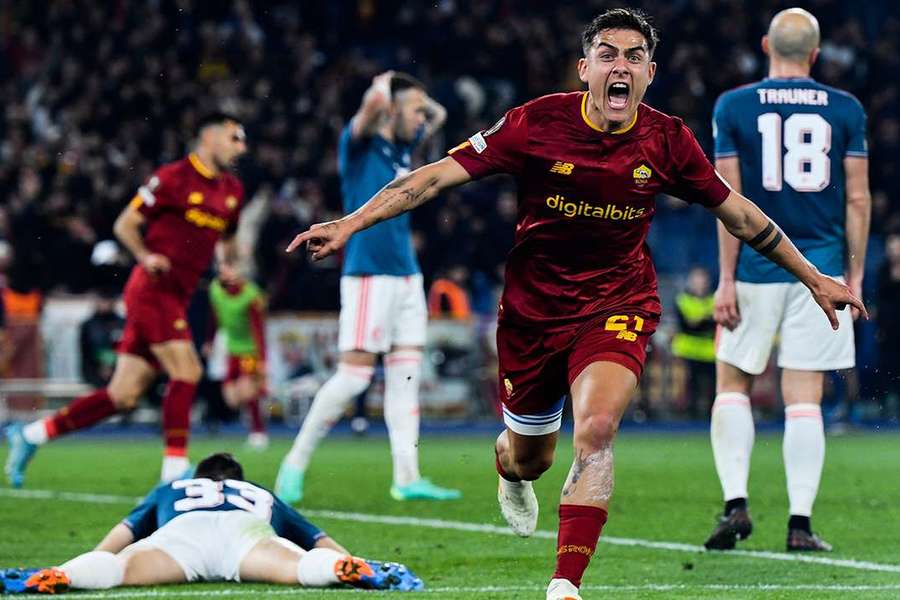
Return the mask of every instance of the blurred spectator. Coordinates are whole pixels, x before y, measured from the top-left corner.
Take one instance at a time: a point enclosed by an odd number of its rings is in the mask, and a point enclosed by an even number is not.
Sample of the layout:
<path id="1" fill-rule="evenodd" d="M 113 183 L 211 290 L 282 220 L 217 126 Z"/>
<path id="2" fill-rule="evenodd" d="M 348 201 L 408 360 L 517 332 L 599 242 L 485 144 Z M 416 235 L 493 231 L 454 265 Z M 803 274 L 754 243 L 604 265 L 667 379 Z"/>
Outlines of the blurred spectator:
<path id="1" fill-rule="evenodd" d="M 103 289 L 95 303 L 94 313 L 81 324 L 79 335 L 80 342 L 82 379 L 95 387 L 105 387 L 112 375 L 116 359 L 116 349 L 124 327 L 125 319 L 116 312 L 117 295 L 113 290 Z"/>
<path id="2" fill-rule="evenodd" d="M 20 287 L 17 279 L 11 279 L 8 286 L 2 289 L 2 299 L 5 322 L 5 334 L 8 350 L 4 357 L 6 365 L 4 376 L 8 378 L 39 378 L 43 376 L 44 361 L 43 346 L 39 328 L 43 299 L 43 295 L 39 289 L 30 287 Z M 39 407 L 42 403 L 42 397 L 30 395 L 10 395 L 7 399 L 7 406 L 14 410 L 31 410 Z"/>
<path id="3" fill-rule="evenodd" d="M 471 310 L 467 291 L 468 283 L 468 269 L 463 265 L 457 264 L 445 270 L 432 284 L 428 294 L 428 309 L 430 318 L 448 318 L 456 320 L 467 320 L 471 318 Z"/>
<path id="4" fill-rule="evenodd" d="M 878 309 L 876 317 L 878 330 L 877 337 L 879 344 L 880 376 L 881 386 L 878 395 L 882 418 L 900 419 L 900 342 L 900 310 L 898 310 L 898 299 L 900 299 L 900 233 L 893 233 L 887 237 L 885 260 L 879 272 L 878 279 L 877 305 Z"/>
<path id="5" fill-rule="evenodd" d="M 686 377 L 687 413 L 692 418 L 705 417 L 708 406 L 714 397 L 715 389 L 715 351 L 714 342 L 716 327 L 714 319 L 714 297 L 712 293 L 709 273 L 704 268 L 694 267 L 689 272 L 685 290 L 676 297 L 675 303 L 678 317 L 679 329 L 672 342 L 672 354 L 683 361 L 686 369 Z"/>
<path id="6" fill-rule="evenodd" d="M 509 107 L 541 94 L 580 87 L 575 70 L 581 28 L 607 4 L 594 0 L 563 8 L 536 0 L 420 3 L 334 1 L 311 2 L 227 0 L 223 2 L 45 3 L 4 3 L 0 12 L 8 33 L 0 50 L 0 132 L 0 235 L 11 241 L 37 288 L 76 292 L 97 287 L 110 270 L 87 267 L 97 240 L 110 240 L 113 220 L 155 164 L 179 158 L 198 115 L 214 104 L 243 114 L 253 153 L 240 169 L 249 194 L 296 198 L 297 229 L 340 208 L 335 155 L 337 136 L 372 76 L 388 67 L 414 71 L 450 111 L 444 136 L 424 151 L 430 159 L 493 122 Z M 683 117 L 707 147 L 710 141 L 709 119 L 714 98 L 722 91 L 763 75 L 766 66 L 755 50 L 772 14 L 783 6 L 782 0 L 764 0 L 753 4 L 694 0 L 672 3 L 645 0 L 634 3 L 648 11 L 663 34 L 658 56 L 668 63 L 649 89 L 648 103 Z M 878 211 L 874 229 L 900 220 L 896 192 L 900 135 L 900 19 L 894 3 L 876 0 L 859 7 L 837 0 L 817 0 L 813 9 L 823 28 L 823 48 L 814 75 L 857 94 L 869 112 L 871 178 Z M 494 180 L 470 185 L 412 217 L 420 234 L 425 282 L 456 261 L 470 266 L 472 280 L 495 279 L 512 237 L 508 204 Z M 293 309 L 336 309 L 338 294 L 331 288 L 340 264 L 285 263 L 276 238 L 258 235 L 256 253 L 259 280 L 272 294 L 274 305 Z M 653 240 L 656 247 L 686 247 L 688 264 L 702 263 L 710 244 L 696 243 L 697 238 L 715 239 L 708 222 L 702 231 L 676 228 Z M 466 47 L 465 61 L 448 49 Z M 671 207 L 660 206 L 660 220 Z"/>

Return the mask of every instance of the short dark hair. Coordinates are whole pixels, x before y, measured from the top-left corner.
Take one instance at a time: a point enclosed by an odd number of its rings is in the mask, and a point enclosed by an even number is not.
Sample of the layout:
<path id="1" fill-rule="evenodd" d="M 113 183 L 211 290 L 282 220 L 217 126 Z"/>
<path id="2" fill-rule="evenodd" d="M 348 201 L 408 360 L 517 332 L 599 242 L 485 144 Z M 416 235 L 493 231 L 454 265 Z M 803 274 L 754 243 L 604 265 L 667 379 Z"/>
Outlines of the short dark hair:
<path id="1" fill-rule="evenodd" d="M 217 110 L 203 114 L 198 120 L 196 124 L 195 131 L 198 134 L 205 128 L 211 125 L 221 125 L 227 122 L 233 122 L 241 126 L 242 122 L 241 119 L 234 114 L 229 112 Z"/>
<path id="2" fill-rule="evenodd" d="M 582 37 L 583 53 L 587 56 L 597 36 L 602 30 L 617 29 L 633 30 L 642 34 L 646 41 L 651 58 L 659 41 L 658 32 L 650 22 L 649 17 L 642 10 L 627 8 L 614 8 L 606 11 L 593 19 L 584 30 Z"/>
<path id="3" fill-rule="evenodd" d="M 215 453 L 203 459 L 197 466 L 194 475 L 197 478 L 206 478 L 218 481 L 229 479 L 243 480 L 243 466 L 229 453 Z"/>
<path id="4" fill-rule="evenodd" d="M 392 74 L 390 85 L 390 90 L 392 99 L 398 93 L 408 89 L 418 89 L 425 91 L 425 86 L 420 80 L 409 74 L 404 72 L 396 72 Z"/>

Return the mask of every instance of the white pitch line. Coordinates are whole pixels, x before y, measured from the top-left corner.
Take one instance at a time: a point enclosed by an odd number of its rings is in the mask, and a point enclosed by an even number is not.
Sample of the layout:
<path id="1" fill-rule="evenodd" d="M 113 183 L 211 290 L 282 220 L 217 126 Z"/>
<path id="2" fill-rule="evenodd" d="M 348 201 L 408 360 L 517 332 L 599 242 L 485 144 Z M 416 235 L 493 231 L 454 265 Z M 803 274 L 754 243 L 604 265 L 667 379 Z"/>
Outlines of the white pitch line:
<path id="1" fill-rule="evenodd" d="M 402 526 L 415 526 L 434 529 L 472 532 L 511 536 L 515 535 L 509 528 L 494 525 L 438 519 L 384 515 L 326 510 L 303 509 L 302 513 L 307 516 L 346 521 Z M 900 573 L 900 565 L 848 559 L 839 559 L 810 555 L 748 550 L 732 550 L 725 552 L 713 552 L 717 555 L 734 556 L 813 564 L 867 571 Z M 134 504 L 140 501 L 140 497 L 45 490 L 28 490 L 0 488 L 0 497 L 71 501 L 101 504 Z M 689 544 L 604 536 L 599 540 L 608 544 L 693 553 L 709 553 L 702 546 Z M 556 531 L 538 530 L 532 536 L 547 539 L 556 539 Z"/>
<path id="2" fill-rule="evenodd" d="M 641 585 L 583 585 L 581 591 L 618 592 L 634 592 L 638 591 L 657 592 L 688 591 L 742 591 L 746 592 L 759 591 L 818 591 L 845 592 L 900 591 L 900 585 L 884 585 L 798 584 L 794 585 L 786 584 L 731 585 L 725 584 L 643 584 Z M 280 589 L 264 588 L 251 590 L 246 588 L 209 590 L 198 589 L 186 590 L 172 587 L 164 589 L 132 590 L 126 591 L 119 589 L 108 592 L 78 593 L 75 597 L 79 599 L 135 598 L 198 597 L 217 597 L 246 596 L 251 593 L 268 596 L 285 596 L 335 594 L 353 592 L 347 589 L 330 589 L 286 587 Z M 510 594 L 524 592 L 541 592 L 545 590 L 545 585 L 535 584 L 528 586 L 442 587 L 426 589 L 423 593 L 433 594 L 492 593 Z"/>

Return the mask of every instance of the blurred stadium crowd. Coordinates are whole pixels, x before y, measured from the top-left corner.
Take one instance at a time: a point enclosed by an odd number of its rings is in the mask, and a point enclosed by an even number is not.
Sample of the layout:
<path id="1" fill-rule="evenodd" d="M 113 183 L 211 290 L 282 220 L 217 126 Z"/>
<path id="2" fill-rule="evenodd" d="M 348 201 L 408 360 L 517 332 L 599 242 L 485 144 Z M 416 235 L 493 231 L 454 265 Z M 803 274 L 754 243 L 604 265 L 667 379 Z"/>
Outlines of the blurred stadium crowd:
<path id="1" fill-rule="evenodd" d="M 269 293 L 272 310 L 335 310 L 338 302 L 339 261 L 310 264 L 302 253 L 287 255 L 281 250 L 298 229 L 341 212 L 335 148 L 338 134 L 375 74 L 389 68 L 411 72 L 426 82 L 432 95 L 449 109 L 448 124 L 419 157 L 433 159 L 475 131 L 490 125 L 509 107 L 548 92 L 580 88 L 575 69 L 583 24 L 612 3 L 592 0 L 568 5 L 529 0 L 406 2 L 375 0 L 332 0 L 328 2 L 156 0 L 102 3 L 60 0 L 49 3 L 10 2 L 0 5 L 0 100 L 0 265 L 7 287 L 21 292 L 80 293 L 123 286 L 130 258 L 111 241 L 113 220 L 154 166 L 184 156 L 186 138 L 199 114 L 216 105 L 244 117 L 252 149 L 239 170 L 251 201 L 239 235 L 252 255 L 252 274 Z M 890 0 L 867 2 L 864 10 L 841 0 L 814 0 L 802 3 L 820 19 L 823 35 L 822 54 L 813 72 L 818 79 L 856 94 L 868 111 L 874 218 L 866 301 L 883 308 L 861 334 L 861 363 L 880 364 L 881 374 L 899 361 L 887 340 L 900 340 L 900 325 L 889 304 L 900 288 L 900 203 L 897 199 L 900 151 L 900 15 Z M 764 76 L 767 68 L 758 43 L 773 13 L 789 4 L 778 1 L 684 0 L 669 3 L 633 2 L 649 10 L 663 37 L 656 56 L 660 71 L 647 96 L 649 104 L 685 118 L 707 150 L 711 150 L 710 118 L 714 101 L 722 91 Z M 516 210 L 513 186 L 507 179 L 496 178 L 460 189 L 413 214 L 425 281 L 446 275 L 465 286 L 475 313 L 492 314 L 504 255 L 512 240 Z M 663 198 L 651 238 L 664 289 L 676 289 L 694 264 L 716 273 L 715 227 L 707 213 Z"/>

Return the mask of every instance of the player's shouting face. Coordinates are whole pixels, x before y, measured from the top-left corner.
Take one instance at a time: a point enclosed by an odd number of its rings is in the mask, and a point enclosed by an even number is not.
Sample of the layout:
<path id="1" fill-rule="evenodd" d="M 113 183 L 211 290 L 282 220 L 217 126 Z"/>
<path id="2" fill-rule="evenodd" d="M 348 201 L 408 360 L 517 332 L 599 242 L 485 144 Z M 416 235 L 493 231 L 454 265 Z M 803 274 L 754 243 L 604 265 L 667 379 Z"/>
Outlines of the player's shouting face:
<path id="1" fill-rule="evenodd" d="M 585 57 L 578 60 L 579 79 L 587 83 L 591 96 L 588 107 L 590 119 L 605 130 L 614 130 L 630 124 L 641 101 L 655 73 L 656 63 L 651 61 L 652 53 L 643 34 L 633 29 L 617 28 L 600 30 L 594 37 L 590 46 L 585 48 Z"/>

